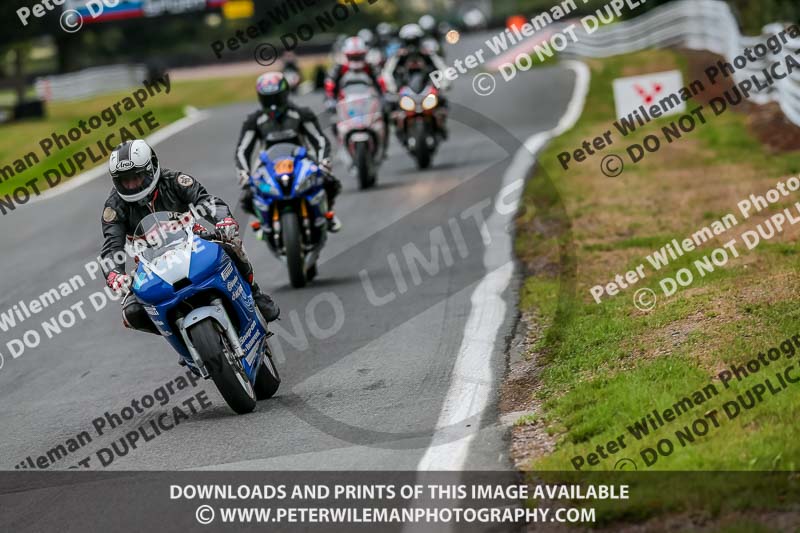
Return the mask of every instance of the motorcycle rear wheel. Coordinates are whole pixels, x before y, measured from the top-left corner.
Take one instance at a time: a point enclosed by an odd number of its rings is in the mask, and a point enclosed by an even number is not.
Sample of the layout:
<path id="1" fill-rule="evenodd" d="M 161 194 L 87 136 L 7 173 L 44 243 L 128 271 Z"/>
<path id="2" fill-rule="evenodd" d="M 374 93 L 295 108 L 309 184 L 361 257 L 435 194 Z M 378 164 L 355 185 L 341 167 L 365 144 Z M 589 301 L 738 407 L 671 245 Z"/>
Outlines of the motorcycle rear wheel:
<path id="1" fill-rule="evenodd" d="M 370 163 L 370 156 L 367 144 L 363 142 L 359 142 L 356 146 L 355 158 L 360 188 L 363 190 L 372 187 L 375 183 L 375 178 L 372 171 Z"/>
<path id="2" fill-rule="evenodd" d="M 220 331 L 220 327 L 214 320 L 206 319 L 193 326 L 188 330 L 188 334 L 210 374 L 212 379 L 223 397 L 232 410 L 238 414 L 246 414 L 252 412 L 256 406 L 256 394 L 246 375 L 240 362 L 235 361 L 235 355 L 224 333 Z"/>

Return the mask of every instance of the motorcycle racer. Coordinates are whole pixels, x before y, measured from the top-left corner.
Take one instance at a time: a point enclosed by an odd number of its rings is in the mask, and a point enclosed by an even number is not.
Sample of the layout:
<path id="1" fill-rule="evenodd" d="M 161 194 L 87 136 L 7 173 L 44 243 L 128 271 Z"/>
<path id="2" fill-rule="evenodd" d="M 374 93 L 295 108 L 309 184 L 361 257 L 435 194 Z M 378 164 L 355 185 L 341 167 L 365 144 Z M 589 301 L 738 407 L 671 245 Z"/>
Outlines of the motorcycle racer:
<path id="1" fill-rule="evenodd" d="M 384 155 L 388 152 L 389 126 L 389 112 L 384 99 L 386 87 L 373 70 L 373 66 L 367 60 L 369 49 L 361 37 L 350 37 L 343 43 L 342 52 L 346 62 L 336 64 L 331 71 L 325 84 L 326 100 L 326 109 L 332 114 L 336 109 L 336 101 L 340 94 L 341 89 L 352 83 L 358 83 L 367 84 L 375 88 L 381 97 L 383 120 L 385 127 L 383 148 Z M 334 133 L 336 129 L 334 124 Z"/>
<path id="2" fill-rule="evenodd" d="M 338 63 L 333 67 L 326 80 L 325 89 L 327 103 L 326 107 L 330 110 L 335 110 L 335 102 L 341 88 L 351 82 L 367 83 L 375 87 L 382 96 L 385 92 L 385 88 L 374 71 L 372 66 L 367 61 L 367 56 L 369 49 L 360 37 L 350 37 L 343 43 L 342 52 L 345 59 L 344 63 Z"/>
<path id="3" fill-rule="evenodd" d="M 385 81 L 389 93 L 397 94 L 398 88 L 410 83 L 414 74 L 421 73 L 426 81 L 435 70 L 442 72 L 448 68 L 443 59 L 424 45 L 425 32 L 416 24 L 406 24 L 400 31 L 402 46 L 398 53 L 387 61 L 382 77 Z M 446 139 L 448 135 L 445 117 L 447 113 L 448 103 L 442 92 L 449 88 L 446 79 L 442 84 L 439 96 L 439 112 L 437 116 L 437 126 L 442 137 Z"/>
<path id="4" fill-rule="evenodd" d="M 146 216 L 158 211 L 174 212 L 177 217 L 196 208 L 207 220 L 215 225 L 217 237 L 241 274 L 250 284 L 254 299 L 265 320 L 270 322 L 279 318 L 280 310 L 273 300 L 261 291 L 254 279 L 254 271 L 241 242 L 238 225 L 225 202 L 209 193 L 196 179 L 182 172 L 161 167 L 157 155 L 145 140 L 136 140 L 121 143 L 111 153 L 108 165 L 113 187 L 104 207 L 101 224 L 104 238 L 101 255 L 106 284 L 114 291 L 129 291 L 132 279 L 126 274 L 124 257 L 126 242 L 134 239 L 137 226 Z M 136 330 L 161 335 L 142 304 L 132 292 L 128 292 L 122 302 L 124 326 Z"/>
<path id="5" fill-rule="evenodd" d="M 426 77 L 436 70 L 443 71 L 448 67 L 441 58 L 423 45 L 425 34 L 418 24 L 408 24 L 400 30 L 400 38 L 403 46 L 396 54 L 388 60 L 384 69 L 383 77 L 387 86 L 387 90 L 391 92 L 397 92 L 397 87 L 408 83 L 410 72 L 423 72 Z"/>
<path id="6" fill-rule="evenodd" d="M 338 232 L 342 226 L 333 209 L 334 202 L 342 187 L 340 182 L 332 175 L 331 144 L 323 132 L 315 115 L 310 109 L 293 105 L 289 100 L 290 87 L 283 74 L 278 72 L 270 72 L 259 77 L 256 84 L 257 92 L 261 108 L 248 116 L 243 124 L 236 151 L 235 163 L 238 173 L 238 180 L 242 190 L 240 201 L 241 208 L 249 214 L 253 214 L 253 194 L 249 185 L 249 177 L 260 151 L 278 143 L 293 142 L 309 149 L 309 155 L 317 161 L 323 173 L 324 186 L 328 199 L 330 210 L 326 215 L 329 232 Z"/>

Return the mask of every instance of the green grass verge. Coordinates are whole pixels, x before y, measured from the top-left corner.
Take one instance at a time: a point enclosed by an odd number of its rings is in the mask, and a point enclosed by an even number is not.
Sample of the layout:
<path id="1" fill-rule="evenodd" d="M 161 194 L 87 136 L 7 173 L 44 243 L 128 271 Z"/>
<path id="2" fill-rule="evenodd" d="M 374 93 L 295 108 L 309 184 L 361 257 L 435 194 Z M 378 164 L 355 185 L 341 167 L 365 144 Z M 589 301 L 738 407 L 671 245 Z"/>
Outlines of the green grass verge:
<path id="1" fill-rule="evenodd" d="M 538 358 L 542 370 L 534 398 L 543 411 L 538 418 L 555 441 L 555 452 L 530 459 L 530 471 L 573 471 L 573 457 L 586 455 L 624 434 L 626 447 L 593 465 L 583 464 L 582 470 L 613 470 L 619 458 L 633 458 L 640 470 L 661 471 L 795 471 L 800 461 L 800 432 L 794 422 L 800 414 L 800 383 L 775 394 L 766 394 L 761 403 L 728 421 L 722 405 L 771 377 L 779 370 L 795 364 L 800 357 L 781 361 L 726 390 L 715 376 L 729 365 L 742 363 L 800 332 L 800 310 L 797 305 L 797 231 L 790 231 L 701 278 L 669 298 L 662 295 L 657 281 L 686 267 L 771 214 L 800 201 L 796 194 L 750 221 L 742 221 L 715 245 L 710 243 L 655 273 L 644 258 L 674 238 L 680 241 L 725 213 L 739 214 L 735 204 L 752 193 L 763 194 L 779 181 L 800 172 L 800 152 L 776 155 L 760 144 L 748 128 L 747 115 L 731 112 L 709 119 L 709 123 L 636 165 L 628 165 L 623 175 L 612 180 L 599 173 L 601 157 L 616 153 L 628 162 L 623 149 L 678 117 L 662 118 L 585 163 L 564 172 L 556 156 L 612 128 L 615 119 L 612 84 L 615 78 L 678 68 L 689 83 L 687 60 L 682 55 L 667 51 L 651 51 L 591 63 L 592 81 L 584 112 L 576 128 L 555 140 L 539 157 L 540 171 L 551 179 L 533 178 L 526 189 L 515 246 L 518 257 L 530 268 L 521 293 L 521 311 L 535 314 L 545 328 L 527 355 Z M 695 509 L 701 505 L 771 508 L 766 496 L 755 502 L 730 497 L 738 488 L 736 482 L 707 487 L 701 502 L 661 484 L 642 488 L 636 504 L 611 506 L 610 513 L 620 519 Z M 662 411 L 711 382 L 719 389 L 719 395 L 637 441 L 626 428 L 655 409 Z M 629 290 L 596 304 L 589 294 L 589 287 L 606 283 L 642 263 L 646 264 L 647 278 Z M 721 424 L 682 446 L 674 434 L 712 410 L 718 410 Z M 647 468 L 639 452 L 668 437 L 676 447 L 673 453 Z M 631 302 L 636 289 L 653 288 L 660 300 L 651 312 L 638 311 Z M 553 275 L 551 269 L 539 269 L 542 257 L 573 274 Z M 537 229 L 554 225 L 562 228 L 556 236 Z"/>

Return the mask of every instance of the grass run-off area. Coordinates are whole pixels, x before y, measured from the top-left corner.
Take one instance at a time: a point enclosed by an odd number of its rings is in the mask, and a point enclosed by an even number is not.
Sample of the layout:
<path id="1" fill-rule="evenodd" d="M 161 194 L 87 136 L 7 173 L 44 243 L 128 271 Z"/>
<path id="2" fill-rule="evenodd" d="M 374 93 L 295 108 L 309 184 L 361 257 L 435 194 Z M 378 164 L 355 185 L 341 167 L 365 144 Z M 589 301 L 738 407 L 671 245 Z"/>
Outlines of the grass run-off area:
<path id="1" fill-rule="evenodd" d="M 640 471 L 795 471 L 800 465 L 800 384 L 783 383 L 775 376 L 794 366 L 789 375 L 800 379 L 800 345 L 780 353 L 780 358 L 739 381 L 734 377 L 727 389 L 718 375 L 733 365 L 741 365 L 800 333 L 798 225 L 785 224 L 783 231 L 749 251 L 741 235 L 788 207 L 797 218 L 800 190 L 746 219 L 736 205 L 752 195 L 763 195 L 791 176 L 800 176 L 800 152 L 773 154 L 752 135 L 748 113 L 728 111 L 716 117 L 700 97 L 688 103 L 688 110 L 705 104 L 707 122 L 669 145 L 661 131 L 678 117 L 664 117 L 624 138 L 616 129 L 612 83 L 615 78 L 676 69 L 683 70 L 686 84 L 690 81 L 687 56 L 671 51 L 650 51 L 606 60 L 590 60 L 591 86 L 583 115 L 575 128 L 553 141 L 539 159 L 539 167 L 527 187 L 517 228 L 516 251 L 526 270 L 520 308 L 534 323 L 526 356 L 535 372 L 530 400 L 539 412 L 532 421 L 550 443 L 526 452 L 523 463 L 530 472 L 612 470 L 621 458 L 631 459 Z M 732 497 L 736 483 L 711 487 L 694 502 L 677 488 L 649 482 L 631 489 L 652 495 L 638 499 L 640 508 L 611 503 L 621 516 L 644 516 L 666 510 L 692 510 L 694 505 L 755 505 Z M 674 239 L 680 242 L 731 213 L 738 224 L 657 271 L 645 258 Z M 611 129 L 615 144 L 587 161 L 564 170 L 556 158 L 560 152 L 571 151 Z M 589 290 L 605 284 L 643 264 L 645 278 L 596 304 Z M 696 263 L 735 238 L 738 256 L 702 276 Z M 661 137 L 663 148 L 633 165 L 624 150 L 651 133 Z M 659 283 L 665 277 L 675 278 L 681 268 L 693 273 L 693 282 L 666 296 Z M 623 174 L 615 178 L 603 176 L 599 162 L 609 154 L 617 154 L 627 163 Z M 653 310 L 639 310 L 634 304 L 634 293 L 649 287 L 658 298 Z M 655 410 L 667 421 L 636 438 L 635 426 Z M 675 449 L 647 462 L 641 452 L 667 439 Z M 738 416 L 727 416 L 725 403 L 739 404 Z M 704 402 L 681 403 L 684 397 L 699 401 L 696 391 L 706 391 Z M 751 409 L 747 391 L 759 390 Z M 624 447 L 607 445 L 623 436 Z M 753 481 L 743 475 L 740 484 Z"/>
<path id="2" fill-rule="evenodd" d="M 82 120 L 86 121 L 142 86 L 133 87 L 128 90 L 77 101 L 47 103 L 47 118 L 36 120 L 28 120 L 0 126 L 0 166 L 14 166 L 14 162 L 33 151 L 39 158 L 40 162 L 6 180 L 0 177 L 0 196 L 8 194 L 34 178 L 39 178 L 37 184 L 41 190 L 47 188 L 47 183 L 42 177 L 46 169 L 57 169 L 59 164 L 107 137 L 111 132 L 116 134 L 115 140 L 119 143 L 119 129 L 124 126 L 134 135 L 138 134 L 137 129 L 128 125 L 150 112 L 159 125 L 151 132 L 141 120 L 140 125 L 146 136 L 183 117 L 186 105 L 202 109 L 231 103 L 252 101 L 255 108 L 255 76 L 244 76 L 233 78 L 173 81 L 168 95 L 163 92 L 149 98 L 142 109 L 138 107 L 122 114 L 112 126 L 103 125 L 89 134 L 84 134 L 80 139 L 61 150 L 54 149 L 48 158 L 39 145 L 40 140 L 56 133 L 64 136 Z M 83 170 L 97 166 L 88 162 Z M 231 139 L 231 151 L 237 139 Z M 100 150 L 94 147 L 94 153 L 99 154 Z M 71 166 L 65 165 L 68 171 Z"/>

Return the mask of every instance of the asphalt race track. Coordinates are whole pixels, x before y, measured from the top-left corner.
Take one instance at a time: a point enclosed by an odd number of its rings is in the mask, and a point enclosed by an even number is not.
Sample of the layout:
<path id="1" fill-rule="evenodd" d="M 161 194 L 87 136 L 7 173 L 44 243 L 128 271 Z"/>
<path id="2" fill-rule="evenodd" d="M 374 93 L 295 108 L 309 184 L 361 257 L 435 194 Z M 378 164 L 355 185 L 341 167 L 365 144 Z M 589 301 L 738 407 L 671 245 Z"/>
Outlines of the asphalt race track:
<path id="1" fill-rule="evenodd" d="M 345 229 L 328 241 L 317 281 L 301 291 L 290 288 L 286 269 L 245 227 L 246 245 L 262 288 L 276 299 L 284 313 L 275 342 L 283 382 L 276 397 L 261 403 L 250 416 L 234 416 L 210 381 L 180 392 L 164 407 L 157 406 L 97 438 L 91 422 L 108 411 L 117 412 L 183 373 L 175 354 L 161 338 L 123 329 L 117 302 L 98 313 L 88 306 L 85 320 L 15 359 L 10 356 L 5 343 L 103 287 L 103 280 L 90 281 L 82 267 L 101 250 L 100 215 L 111 184 L 103 177 L 55 198 L 29 205 L 3 218 L 0 245 L 3 251 L 0 284 L 0 313 L 21 300 L 29 301 L 79 273 L 88 285 L 8 333 L 0 333 L 0 352 L 6 358 L 0 371 L 0 468 L 13 469 L 30 454 L 34 459 L 85 430 L 95 437 L 90 444 L 47 467 L 53 469 L 67 468 L 92 455 L 91 468 L 103 469 L 93 455 L 140 424 L 205 389 L 212 404 L 170 430 L 113 461 L 107 469 L 135 470 L 226 469 L 385 470 L 416 469 L 434 435 L 472 304 L 471 293 L 486 274 L 481 227 L 462 213 L 495 200 L 513 151 L 531 135 L 553 128 L 567 109 L 575 75 L 557 66 L 528 72 L 505 84 L 501 78 L 493 96 L 476 95 L 470 75 L 458 80 L 448 95 L 453 104 L 450 138 L 436 155 L 432 170 L 420 172 L 395 139 L 375 189 L 360 193 L 355 180 L 338 164 L 336 170 L 346 187 L 336 207 Z M 241 105 L 209 110 L 206 119 L 155 146 L 163 166 L 190 173 L 233 206 L 238 193 L 233 170 L 233 152 L 241 122 L 253 106 Z M 462 431 L 481 431 L 470 446 L 467 469 L 506 468 L 506 448 L 493 406 L 488 407 L 482 420 L 464 420 Z M 459 226 L 464 240 L 453 246 L 454 261 L 431 276 L 423 270 L 416 280 L 402 257 L 415 247 L 429 258 L 431 231 L 438 228 L 454 243 L 450 218 Z M 490 385 L 496 390 L 505 369 L 504 346 L 514 324 L 514 305 L 508 305 L 501 334 L 485 350 L 491 367 Z M 462 57 L 478 48 L 467 39 L 447 53 L 450 59 Z M 296 100 L 321 112 L 321 95 L 313 94 Z M 404 268 L 399 286 L 391 260 L 399 258 Z M 363 271 L 375 292 L 367 293 Z M 504 296 L 514 304 L 514 286 Z"/>

